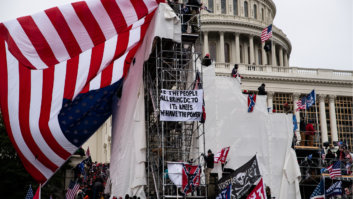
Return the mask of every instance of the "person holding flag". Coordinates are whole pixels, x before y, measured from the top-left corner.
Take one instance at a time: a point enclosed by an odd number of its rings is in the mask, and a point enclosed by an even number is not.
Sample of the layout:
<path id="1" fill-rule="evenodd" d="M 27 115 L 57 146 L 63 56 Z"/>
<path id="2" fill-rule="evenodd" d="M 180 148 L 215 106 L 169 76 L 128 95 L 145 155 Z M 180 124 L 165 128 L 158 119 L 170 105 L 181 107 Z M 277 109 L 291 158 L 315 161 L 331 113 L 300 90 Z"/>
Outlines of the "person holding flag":
<path id="1" fill-rule="evenodd" d="M 207 168 L 205 169 L 206 179 L 206 183 L 208 186 L 209 182 L 210 174 L 212 170 L 214 167 L 214 155 L 210 149 L 208 150 L 208 154 L 207 156 L 203 154 L 205 161 L 207 165 Z"/>

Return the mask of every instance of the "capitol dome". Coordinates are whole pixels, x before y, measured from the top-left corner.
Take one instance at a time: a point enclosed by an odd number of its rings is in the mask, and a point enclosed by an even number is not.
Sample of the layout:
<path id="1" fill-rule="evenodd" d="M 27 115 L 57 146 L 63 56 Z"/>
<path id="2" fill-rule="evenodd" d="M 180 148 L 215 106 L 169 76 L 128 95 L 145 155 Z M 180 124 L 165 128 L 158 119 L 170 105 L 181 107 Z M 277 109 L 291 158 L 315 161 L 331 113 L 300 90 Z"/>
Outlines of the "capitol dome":
<path id="1" fill-rule="evenodd" d="M 201 15 L 202 30 L 203 54 L 210 54 L 210 57 L 215 60 L 217 65 L 225 65 L 226 68 L 230 64 L 238 63 L 260 65 L 268 65 L 288 67 L 290 54 L 292 48 L 291 43 L 284 33 L 273 24 L 273 46 L 271 52 L 265 52 L 264 48 L 265 42 L 261 43 L 261 34 L 263 29 L 272 24 L 276 15 L 276 6 L 272 0 L 203 0 L 203 5 L 208 7 L 211 12 L 202 10 Z"/>

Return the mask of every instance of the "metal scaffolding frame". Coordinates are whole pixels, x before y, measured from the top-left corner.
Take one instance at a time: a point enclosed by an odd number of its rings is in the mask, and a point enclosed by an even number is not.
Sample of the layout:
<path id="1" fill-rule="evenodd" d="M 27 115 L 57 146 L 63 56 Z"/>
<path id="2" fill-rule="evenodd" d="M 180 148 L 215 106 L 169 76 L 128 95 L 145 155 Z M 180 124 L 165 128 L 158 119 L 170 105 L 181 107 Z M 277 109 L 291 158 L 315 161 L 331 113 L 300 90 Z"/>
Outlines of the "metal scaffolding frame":
<path id="1" fill-rule="evenodd" d="M 321 141 L 320 133 L 318 133 L 316 139 L 318 142 L 315 143 L 316 147 L 305 147 L 297 146 L 295 147 L 299 166 L 301 173 L 301 181 L 299 182 L 301 195 L 303 199 L 310 198 L 310 196 L 316 187 L 320 182 L 323 178 L 325 181 L 325 191 L 333 184 L 340 179 L 345 187 L 353 184 L 353 176 L 350 177 L 345 175 L 341 177 L 336 177 L 333 181 L 328 174 L 323 174 L 321 169 L 325 169 L 338 159 L 326 159 L 328 158 L 323 159 L 321 152 L 324 147 L 320 141 Z M 347 170 L 341 166 L 341 171 L 344 172 Z M 351 195 L 344 198 L 353 198 L 353 195 Z M 303 141 L 309 141 L 308 139 Z"/>
<path id="2" fill-rule="evenodd" d="M 166 178 L 167 162 L 176 161 L 190 162 L 190 159 L 195 158 L 192 162 L 194 164 L 202 164 L 201 147 L 205 152 L 205 138 L 204 125 L 199 122 L 171 122 L 159 121 L 159 97 L 162 89 L 179 90 L 194 90 L 195 75 L 197 71 L 196 62 L 201 59 L 201 53 L 194 51 L 197 40 L 201 44 L 200 38 L 201 26 L 199 14 L 190 17 L 190 20 L 184 22 L 183 15 L 179 15 L 183 21 L 182 25 L 188 25 L 197 26 L 199 33 L 183 33 L 181 37 L 181 44 L 168 39 L 160 38 L 155 38 L 152 47 L 153 49 L 148 61 L 145 62 L 144 68 L 145 114 L 145 120 L 147 140 L 146 161 L 147 185 L 145 189 L 146 196 L 150 199 L 154 198 L 158 199 L 163 198 L 176 198 L 178 193 L 170 180 Z M 203 196 L 194 196 L 191 198 L 203 198 L 207 197 L 207 192 L 206 185 L 201 182 L 197 194 Z M 190 24 L 193 18 L 198 20 L 198 24 Z M 203 139 L 203 145 L 199 146 L 199 139 Z M 202 68 L 200 73 L 202 85 Z M 182 196 L 178 196 L 190 198 L 189 196 Z M 202 172 L 201 176 L 205 175 Z"/>

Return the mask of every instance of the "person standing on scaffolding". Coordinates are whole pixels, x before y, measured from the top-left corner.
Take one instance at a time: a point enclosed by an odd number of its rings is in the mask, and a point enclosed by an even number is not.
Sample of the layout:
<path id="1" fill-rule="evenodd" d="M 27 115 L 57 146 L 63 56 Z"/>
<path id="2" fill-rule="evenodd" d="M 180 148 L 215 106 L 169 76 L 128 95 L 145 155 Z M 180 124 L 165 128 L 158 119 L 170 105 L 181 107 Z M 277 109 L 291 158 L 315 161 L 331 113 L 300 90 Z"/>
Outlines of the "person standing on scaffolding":
<path id="1" fill-rule="evenodd" d="M 300 121 L 300 133 L 301 137 L 300 146 L 304 146 L 308 145 L 305 143 L 307 143 L 306 138 L 306 130 L 305 117 L 302 117 Z"/>
<path id="2" fill-rule="evenodd" d="M 309 122 L 306 126 L 306 135 L 307 145 L 309 146 L 313 146 L 314 141 L 314 137 L 315 133 L 316 133 L 311 120 L 309 120 Z"/>
<path id="3" fill-rule="evenodd" d="M 199 9 L 202 5 L 203 4 L 198 2 L 200 1 L 196 0 L 189 0 L 187 4 L 187 7 L 188 5 L 192 15 L 191 18 L 191 27 L 192 33 L 197 33 L 199 31 L 198 28 L 198 20 L 197 13 Z"/>
<path id="4" fill-rule="evenodd" d="M 206 185 L 209 185 L 210 174 L 212 170 L 214 167 L 214 155 L 210 149 L 208 151 L 208 155 L 203 155 L 206 163 L 207 167 L 205 170 L 206 180 Z"/>

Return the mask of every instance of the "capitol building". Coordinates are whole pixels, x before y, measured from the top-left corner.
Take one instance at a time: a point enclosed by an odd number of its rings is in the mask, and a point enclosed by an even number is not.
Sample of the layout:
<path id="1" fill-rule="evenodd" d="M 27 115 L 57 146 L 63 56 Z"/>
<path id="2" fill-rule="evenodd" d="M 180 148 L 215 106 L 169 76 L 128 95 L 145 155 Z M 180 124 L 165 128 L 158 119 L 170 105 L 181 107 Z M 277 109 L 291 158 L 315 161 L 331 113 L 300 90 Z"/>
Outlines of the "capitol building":
<path id="1" fill-rule="evenodd" d="M 257 94 L 257 89 L 262 83 L 266 84 L 268 107 L 275 109 L 277 113 L 283 113 L 283 104 L 287 103 L 292 107 L 297 118 L 304 116 L 305 111 L 295 112 L 297 101 L 315 89 L 317 94 L 317 110 L 319 129 L 323 141 L 346 141 L 352 151 L 353 143 L 353 120 L 352 116 L 353 76 L 353 71 L 347 71 L 331 69 L 321 69 L 316 66 L 309 68 L 302 68 L 298 66 L 290 66 L 290 57 L 292 49 L 292 44 L 285 34 L 280 28 L 273 25 L 273 44 L 271 52 L 265 52 L 264 47 L 265 42 L 261 43 L 261 31 L 272 23 L 276 15 L 276 6 L 272 0 L 202 0 L 203 5 L 213 12 L 201 11 L 201 43 L 196 44 L 196 49 L 204 55 L 209 54 L 216 64 L 216 76 L 229 76 L 235 63 L 239 64 L 239 73 L 243 76 L 241 88 Z M 85 150 L 89 145 L 93 161 L 104 162 L 110 162 L 111 140 L 111 118 L 83 145 Z M 316 111 L 314 105 L 306 113 L 307 118 L 316 122 Z"/>
<path id="2" fill-rule="evenodd" d="M 283 112 L 283 104 L 288 103 L 292 108 L 297 118 L 304 116 L 305 111 L 296 112 L 296 102 L 315 89 L 317 96 L 317 107 L 319 130 L 322 137 L 322 142 L 329 141 L 346 141 L 352 151 L 353 143 L 352 105 L 353 87 L 353 71 L 346 71 L 331 69 L 321 69 L 316 66 L 309 68 L 300 68 L 300 66 L 290 66 L 290 57 L 292 49 L 292 44 L 283 31 L 278 27 L 272 25 L 273 37 L 269 40 L 273 41 L 271 52 L 266 52 L 264 48 L 265 42 L 261 43 L 261 31 L 272 23 L 276 15 L 276 6 L 272 0 L 203 0 L 203 5 L 208 7 L 211 13 L 202 9 L 201 18 L 202 43 L 196 46 L 196 50 L 201 51 L 203 55 L 210 54 L 210 58 L 215 61 L 217 76 L 229 76 L 234 65 L 239 63 L 239 72 L 242 77 L 242 89 L 257 94 L 257 89 L 262 83 L 266 83 L 266 88 L 269 108 L 274 108 L 277 112 Z M 307 118 L 316 122 L 316 112 L 314 106 L 306 111 Z"/>

